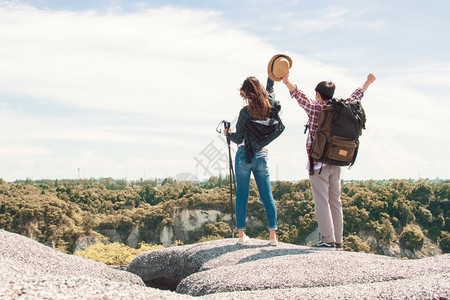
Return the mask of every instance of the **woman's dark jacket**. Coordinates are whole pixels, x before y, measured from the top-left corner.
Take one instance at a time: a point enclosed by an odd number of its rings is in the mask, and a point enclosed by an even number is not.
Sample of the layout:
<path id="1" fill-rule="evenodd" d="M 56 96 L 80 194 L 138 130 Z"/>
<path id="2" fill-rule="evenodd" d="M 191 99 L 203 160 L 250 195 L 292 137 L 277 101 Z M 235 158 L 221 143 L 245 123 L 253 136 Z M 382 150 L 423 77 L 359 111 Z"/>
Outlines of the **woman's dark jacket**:
<path id="1" fill-rule="evenodd" d="M 250 113 L 247 106 L 241 109 L 236 126 L 236 132 L 228 134 L 228 138 L 236 144 L 241 144 L 243 140 L 245 144 L 246 163 L 251 163 L 255 152 L 260 150 L 274 140 L 283 132 L 285 127 L 280 119 L 279 114 L 281 107 L 279 101 L 273 100 L 273 94 L 269 94 L 269 101 L 272 107 L 269 117 L 264 120 L 257 120 L 251 117 Z"/>

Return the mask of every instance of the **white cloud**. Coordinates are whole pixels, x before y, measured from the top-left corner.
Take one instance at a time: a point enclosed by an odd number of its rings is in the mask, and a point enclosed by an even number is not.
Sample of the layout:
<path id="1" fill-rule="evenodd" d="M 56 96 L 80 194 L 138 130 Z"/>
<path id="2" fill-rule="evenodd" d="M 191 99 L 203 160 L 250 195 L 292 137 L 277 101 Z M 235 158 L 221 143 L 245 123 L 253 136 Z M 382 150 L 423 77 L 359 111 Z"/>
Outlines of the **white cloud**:
<path id="1" fill-rule="evenodd" d="M 216 14 L 208 11 L 195 11 L 167 8 L 126 15 L 109 14 L 100 16 L 93 12 L 80 13 L 45 11 L 22 7 L 21 9 L 11 8 L 0 10 L 2 20 L 0 36 L 3 45 L 9 45 L 1 50 L 0 66 L 9 72 L 2 73 L 0 86 L 2 90 L 88 108 L 159 114 L 177 106 L 182 109 L 173 111 L 174 116 L 194 106 L 202 108 L 201 104 L 208 104 L 214 90 L 219 90 L 228 79 L 225 75 L 235 68 L 246 66 L 246 57 L 237 52 L 239 43 L 245 44 L 249 53 L 260 52 L 261 42 L 240 32 L 219 28 L 213 19 Z M 202 85 L 207 80 L 211 83 Z"/>
<path id="2" fill-rule="evenodd" d="M 221 119 L 234 120 L 243 104 L 237 89 L 246 77 L 253 74 L 265 82 L 267 61 L 280 49 L 265 43 L 263 38 L 222 25 L 219 12 L 204 10 L 191 10 L 168 7 L 121 14 L 120 9 L 101 14 L 94 11 L 79 12 L 40 10 L 27 6 L 18 6 L 12 2 L 3 2 L 0 6 L 0 93 L 0 125 L 2 129 L 0 155 L 9 162 L 0 167 L 0 175 L 11 180 L 18 178 L 59 178 L 76 177 L 78 167 L 83 177 L 126 177 L 130 178 L 171 176 L 183 172 L 195 173 L 196 165 L 194 158 L 212 141 L 216 141 L 215 127 Z M 368 128 L 358 161 L 363 169 L 355 169 L 351 176 L 385 178 L 390 176 L 392 163 L 402 172 L 392 173 L 392 177 L 415 176 L 418 163 L 425 163 L 421 154 L 413 151 L 402 141 L 396 141 L 397 136 L 406 135 L 419 140 L 426 135 L 436 137 L 443 133 L 431 128 L 448 128 L 448 103 L 434 96 L 446 94 L 439 88 L 448 84 L 448 67 L 444 66 L 435 73 L 432 68 L 418 65 L 416 70 L 403 76 L 383 70 L 378 79 L 365 95 L 364 106 L 368 115 Z M 275 88 L 283 107 L 283 118 L 287 127 L 285 133 L 270 146 L 272 178 L 287 179 L 307 178 L 304 127 L 306 115 L 290 96 L 283 83 L 276 83 Z M 287 53 L 294 59 L 291 80 L 312 97 L 316 83 L 327 78 L 337 83 L 336 97 L 345 97 L 364 82 L 366 74 L 373 70 L 357 70 L 351 75 L 350 70 L 327 64 L 296 53 Z M 298 18 L 301 30 L 321 31 L 326 26 L 362 22 L 363 11 L 356 20 L 349 19 L 350 10 L 332 6 L 322 11 L 329 22 Z M 436 164 L 434 158 L 431 163 L 439 173 L 448 163 Z M 449 137 L 442 137 L 442 147 L 450 146 Z M 11 99 L 25 99 L 21 107 Z M 386 153 L 379 163 L 377 153 Z M 32 111 L 39 106 L 40 112 Z"/>
<path id="3" fill-rule="evenodd" d="M 51 154 L 50 150 L 43 147 L 36 146 L 32 145 L 33 146 L 17 145 L 13 145 L 9 146 L 0 146 L 0 157 L 8 157 L 12 155 L 21 156 L 46 156 Z"/>
<path id="4" fill-rule="evenodd" d="M 367 20 L 368 10 L 359 9 L 357 12 L 356 10 L 332 5 L 330 6 L 321 8 L 300 17 L 296 14 L 290 13 L 283 16 L 286 19 L 284 23 L 292 24 L 296 32 L 298 31 L 303 33 L 314 32 L 318 34 L 324 31 L 332 29 L 355 28 L 381 28 L 386 26 L 385 21 L 379 20 Z"/>
<path id="5" fill-rule="evenodd" d="M 338 7 L 330 6 L 324 14 L 324 16 L 325 20 L 330 19 L 340 18 L 343 17 L 349 13 L 349 10 L 347 9 Z"/>

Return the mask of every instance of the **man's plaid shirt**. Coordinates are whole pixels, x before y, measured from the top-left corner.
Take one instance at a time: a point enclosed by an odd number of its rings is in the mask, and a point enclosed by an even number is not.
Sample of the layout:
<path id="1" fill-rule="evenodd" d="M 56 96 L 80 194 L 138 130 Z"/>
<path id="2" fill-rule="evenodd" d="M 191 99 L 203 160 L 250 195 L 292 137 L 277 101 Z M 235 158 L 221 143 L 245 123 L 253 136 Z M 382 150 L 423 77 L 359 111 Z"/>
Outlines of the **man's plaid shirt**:
<path id="1" fill-rule="evenodd" d="M 300 90 L 296 89 L 296 90 L 290 93 L 292 98 L 296 99 L 297 103 L 305 110 L 308 116 L 309 122 L 309 130 L 306 143 L 306 149 L 309 158 L 309 154 L 313 139 L 318 127 L 318 116 L 321 109 L 323 105 L 327 103 L 327 100 L 323 103 L 310 99 L 305 95 L 305 93 Z M 364 94 L 364 90 L 362 88 L 358 88 L 345 100 L 350 101 L 361 100 Z"/>

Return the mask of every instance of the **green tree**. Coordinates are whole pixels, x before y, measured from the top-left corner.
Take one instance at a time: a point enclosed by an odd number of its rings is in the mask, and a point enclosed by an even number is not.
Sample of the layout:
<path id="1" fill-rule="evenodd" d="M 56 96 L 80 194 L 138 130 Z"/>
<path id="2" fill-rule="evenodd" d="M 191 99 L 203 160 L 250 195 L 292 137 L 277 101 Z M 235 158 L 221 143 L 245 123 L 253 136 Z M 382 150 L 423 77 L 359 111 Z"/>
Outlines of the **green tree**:
<path id="1" fill-rule="evenodd" d="M 426 227 L 428 227 L 431 223 L 433 220 L 433 216 L 431 212 L 426 208 L 421 206 L 419 206 L 416 212 L 416 221 L 422 225 Z"/>
<path id="2" fill-rule="evenodd" d="M 203 234 L 207 236 L 215 236 L 220 238 L 224 238 L 231 237 L 231 228 L 229 224 L 222 221 L 221 221 L 213 223 L 209 222 L 208 222 L 203 225 Z"/>
<path id="3" fill-rule="evenodd" d="M 431 187 L 427 182 L 423 181 L 416 183 L 410 194 L 410 199 L 416 201 L 417 201 L 425 205 L 428 205 L 433 195 L 433 191 Z"/>
<path id="4" fill-rule="evenodd" d="M 439 186 L 437 186 L 436 190 L 435 195 L 439 201 L 449 201 L 450 199 L 450 183 L 446 182 Z"/>
<path id="5" fill-rule="evenodd" d="M 158 200 L 157 202 L 155 197 L 156 193 L 156 190 L 151 184 L 147 184 L 143 186 L 139 192 L 139 196 L 140 195 L 142 201 L 151 204 L 149 205 L 154 205 L 158 203 Z"/>
<path id="6" fill-rule="evenodd" d="M 370 246 L 365 243 L 359 236 L 353 234 L 347 235 L 349 236 L 344 237 L 344 241 L 343 246 L 345 251 L 361 252 L 370 253 L 371 253 L 371 251 Z"/>
<path id="7" fill-rule="evenodd" d="M 279 200 L 285 195 L 289 195 L 287 196 L 290 197 L 292 188 L 292 184 L 291 182 L 283 181 L 277 181 L 273 184 L 272 188 L 272 192 L 274 199 Z"/>
<path id="8" fill-rule="evenodd" d="M 450 233 L 446 231 L 444 231 L 441 233 L 440 242 L 440 246 L 443 252 L 446 253 L 450 253 Z"/>
<path id="9" fill-rule="evenodd" d="M 283 224 L 279 226 L 277 233 L 277 237 L 280 242 L 289 243 L 295 243 L 297 240 L 299 235 L 299 231 L 295 225 L 290 226 L 286 224 Z"/>
<path id="10" fill-rule="evenodd" d="M 377 222 L 378 226 L 376 226 L 375 236 L 376 236 L 378 240 L 384 242 L 382 243 L 389 244 L 394 239 L 395 235 L 395 230 L 392 224 L 388 218 L 383 218 L 381 222 L 381 224 Z"/>
<path id="11" fill-rule="evenodd" d="M 417 249 L 421 250 L 425 238 L 423 233 L 420 229 L 415 226 L 407 225 L 403 230 L 400 236 L 400 242 L 408 249 L 412 250 Z"/>
<path id="12" fill-rule="evenodd" d="M 161 186 L 163 186 L 167 184 L 173 184 L 175 181 L 175 179 L 171 177 L 168 177 L 166 178 L 162 181 Z"/>

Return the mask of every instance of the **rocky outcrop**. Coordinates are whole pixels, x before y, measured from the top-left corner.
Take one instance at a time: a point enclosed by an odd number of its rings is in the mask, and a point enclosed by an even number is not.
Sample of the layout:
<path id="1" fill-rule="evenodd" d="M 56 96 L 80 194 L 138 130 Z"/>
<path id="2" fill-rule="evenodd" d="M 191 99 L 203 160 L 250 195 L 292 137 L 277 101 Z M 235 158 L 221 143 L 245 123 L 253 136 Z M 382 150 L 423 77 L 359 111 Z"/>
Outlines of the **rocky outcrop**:
<path id="1" fill-rule="evenodd" d="M 237 238 L 156 250 L 141 254 L 132 261 L 127 270 L 140 276 L 147 285 L 152 286 L 162 285 L 191 296 L 202 296 L 207 299 L 321 299 L 334 298 L 359 299 L 389 298 L 434 299 L 450 297 L 450 255 L 444 255 L 417 260 L 404 260 L 378 255 L 340 251 L 318 251 L 307 247 L 281 243 L 278 247 L 272 247 L 265 241 L 253 239 L 245 246 L 236 245 Z"/>
<path id="2" fill-rule="evenodd" d="M 192 297 L 174 293 L 169 291 L 163 291 L 146 287 L 138 276 L 127 272 L 113 269 L 103 264 L 77 256 L 64 254 L 23 236 L 0 230 L 0 299 L 138 299 L 188 299 Z"/>
<path id="3" fill-rule="evenodd" d="M 99 242 L 100 240 L 95 236 L 91 234 L 84 234 L 80 236 L 75 243 L 74 252 L 78 250 L 84 250 L 90 246 L 95 244 Z"/>
<path id="4" fill-rule="evenodd" d="M 140 228 L 138 223 L 133 229 L 129 235 L 126 241 L 126 245 L 133 248 L 137 248 L 140 242 L 140 236 L 139 238 Z"/>
<path id="5" fill-rule="evenodd" d="M 20 234 L 25 236 L 31 239 L 36 240 L 40 232 L 38 228 L 39 228 L 39 222 L 37 218 L 38 217 L 33 216 L 24 223 L 26 224 L 23 224 L 23 228 L 20 232 Z"/>
<path id="6" fill-rule="evenodd" d="M 378 241 L 372 234 L 362 231 L 362 237 L 363 241 L 367 244 L 374 253 L 376 253 L 388 256 L 400 258 L 417 259 L 434 256 L 440 255 L 442 254 L 442 250 L 428 238 L 425 238 L 422 247 L 419 249 L 408 249 L 401 246 L 398 236 L 394 239 L 394 241 L 388 244 Z"/>
<path id="7" fill-rule="evenodd" d="M 174 235 L 172 227 L 168 226 L 164 226 L 160 234 L 160 243 L 167 247 L 173 244 L 174 244 Z"/>
<path id="8" fill-rule="evenodd" d="M 117 231 L 116 229 L 102 229 L 100 230 L 95 230 L 99 233 L 108 238 L 109 238 L 109 241 L 113 243 L 116 242 L 120 243 L 124 243 L 124 241 Z"/>
<path id="9" fill-rule="evenodd" d="M 191 209 L 186 207 L 175 208 L 172 214 L 173 225 L 167 225 L 161 228 L 157 227 L 152 234 L 152 239 L 151 243 L 159 243 L 165 246 L 176 245 L 178 240 L 187 243 L 191 243 L 196 241 L 189 240 L 190 233 L 202 230 L 204 224 L 208 222 L 213 223 L 219 221 L 230 221 L 232 216 L 217 210 L 213 210 Z M 442 254 L 442 250 L 427 237 L 421 249 L 410 250 L 402 247 L 399 241 L 399 237 L 397 235 L 392 243 L 386 244 L 376 239 L 373 232 L 360 231 L 360 236 L 371 252 L 399 258 L 418 259 Z M 140 237 L 141 227 L 136 223 L 129 232 L 122 232 L 120 235 L 116 229 L 107 229 L 95 230 L 100 234 L 108 238 L 110 242 L 117 242 L 125 244 L 133 248 L 137 248 L 142 241 Z M 32 218 L 26 224 L 25 229 L 22 234 L 33 239 L 38 223 L 37 218 Z M 76 243 L 75 249 L 84 249 L 95 241 L 95 238 L 82 235 Z M 321 237 L 317 228 L 308 235 L 302 243 L 304 245 L 309 245 L 317 243 Z M 249 216 L 247 220 L 247 227 L 251 228 L 265 226 L 265 221 Z"/>
<path id="10" fill-rule="evenodd" d="M 415 260 L 402 260 L 384 256 L 360 253 L 319 251 L 302 246 L 281 243 L 278 247 L 269 246 L 267 241 L 251 239 L 246 246 L 236 245 L 237 239 L 228 239 L 183 246 L 173 247 L 146 252 L 136 257 L 124 272 L 84 258 L 59 252 L 23 236 L 0 230 L 0 299 L 194 299 L 191 295 L 197 295 L 202 299 L 398 299 L 448 299 L 450 295 L 450 254 Z M 149 284 L 160 288 L 145 287 L 144 281 Z M 161 288 L 176 290 L 178 293 L 161 290 Z"/>
<path id="11" fill-rule="evenodd" d="M 166 246 L 175 245 L 178 239 L 186 243 L 189 239 L 189 233 L 201 230 L 204 224 L 208 222 L 214 223 L 218 220 L 222 220 L 227 221 L 231 220 L 231 215 L 223 213 L 217 210 L 211 210 L 191 209 L 182 207 L 184 208 L 175 208 L 172 217 L 173 221 L 173 226 L 167 225 L 161 228 L 159 232 L 155 232 L 156 235 L 155 242 Z M 130 232 L 119 234 L 116 229 L 96 229 L 96 232 L 108 238 L 110 242 L 117 242 L 125 244 L 130 247 L 137 248 L 141 241 L 140 234 L 141 228 L 137 223 Z M 261 226 L 262 222 L 256 219 L 249 218 L 248 223 L 249 227 L 256 226 Z M 80 243 L 85 243 L 86 238 L 82 236 Z"/>
<path id="12" fill-rule="evenodd" d="M 215 210 L 209 210 L 191 209 L 182 207 L 184 208 L 177 208 L 174 210 L 172 218 L 174 221 L 173 231 L 174 235 L 177 239 L 185 241 L 188 240 L 188 235 L 190 231 L 194 231 L 198 230 L 207 222 L 215 222 L 220 219 L 227 221 L 231 219 L 231 215 L 224 215 L 221 211 Z"/>

